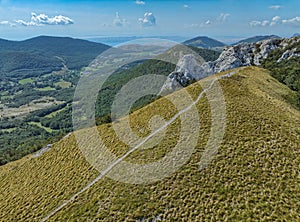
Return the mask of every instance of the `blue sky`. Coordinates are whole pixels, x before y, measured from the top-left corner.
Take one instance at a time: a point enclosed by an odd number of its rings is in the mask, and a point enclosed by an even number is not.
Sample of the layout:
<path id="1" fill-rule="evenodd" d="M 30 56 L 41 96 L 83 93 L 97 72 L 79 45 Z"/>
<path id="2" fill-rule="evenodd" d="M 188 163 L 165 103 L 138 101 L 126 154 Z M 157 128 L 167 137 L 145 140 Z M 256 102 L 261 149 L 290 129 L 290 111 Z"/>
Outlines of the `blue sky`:
<path id="1" fill-rule="evenodd" d="M 19 0 L 0 0 L 0 38 L 13 39 L 23 39 L 35 36 L 42 35 L 70 36 L 75 37 L 112 36 L 182 36 L 191 37 L 201 35 L 205 35 L 225 40 L 264 34 L 275 34 L 286 37 L 300 32 L 300 0 L 294 0 L 226 0 L 168 0 L 164 1 L 152 0 L 140 0 L 86 1 L 54 0 L 50 1 L 40 0 L 23 1 Z"/>

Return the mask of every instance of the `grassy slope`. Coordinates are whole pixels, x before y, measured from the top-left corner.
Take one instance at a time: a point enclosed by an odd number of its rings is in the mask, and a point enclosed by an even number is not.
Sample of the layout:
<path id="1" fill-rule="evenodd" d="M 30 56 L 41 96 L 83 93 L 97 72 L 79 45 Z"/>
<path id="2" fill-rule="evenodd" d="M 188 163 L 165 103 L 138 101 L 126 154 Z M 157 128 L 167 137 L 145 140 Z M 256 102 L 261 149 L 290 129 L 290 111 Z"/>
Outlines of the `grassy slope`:
<path id="1" fill-rule="evenodd" d="M 198 105 L 202 126 L 197 147 L 189 162 L 177 172 L 168 178 L 150 185 L 134 185 L 119 183 L 107 178 L 102 179 L 52 218 L 53 221 L 83 221 L 99 219 L 105 221 L 130 221 L 157 216 L 168 221 L 188 220 L 192 221 L 209 220 L 223 220 L 227 219 L 239 221 L 250 217 L 254 220 L 297 220 L 300 212 L 300 179 L 298 170 L 300 162 L 300 113 L 284 101 L 287 95 L 291 96 L 292 92 L 285 86 L 279 83 L 264 70 L 251 67 L 228 79 L 221 80 L 227 104 L 227 127 L 223 143 L 211 165 L 202 171 L 197 168 L 209 132 L 210 122 L 210 114 L 206 99 L 202 99 Z M 76 142 L 73 135 L 55 144 L 51 151 L 35 159 L 24 158 L 0 168 L 0 220 L 7 221 L 26 220 L 31 221 L 40 219 L 83 187 L 97 175 L 97 171 L 93 170 L 76 147 Z M 178 135 L 179 122 L 177 121 L 167 129 L 166 139 L 163 143 L 150 150 L 136 152 L 128 158 L 133 162 L 147 161 L 152 158 L 157 159 L 171 148 Z M 137 126 L 159 112 L 168 119 L 174 112 L 173 106 L 161 99 L 134 113 L 132 119 L 133 125 Z M 108 124 L 99 127 L 107 142 L 111 142 L 117 154 L 122 154 L 127 147 L 115 138 Z M 192 95 L 200 91 L 196 84 L 189 87 Z M 146 134 L 150 130 L 145 128 L 142 134 Z M 162 104 L 168 105 L 162 109 Z M 139 157 L 137 161 L 132 157 Z"/>

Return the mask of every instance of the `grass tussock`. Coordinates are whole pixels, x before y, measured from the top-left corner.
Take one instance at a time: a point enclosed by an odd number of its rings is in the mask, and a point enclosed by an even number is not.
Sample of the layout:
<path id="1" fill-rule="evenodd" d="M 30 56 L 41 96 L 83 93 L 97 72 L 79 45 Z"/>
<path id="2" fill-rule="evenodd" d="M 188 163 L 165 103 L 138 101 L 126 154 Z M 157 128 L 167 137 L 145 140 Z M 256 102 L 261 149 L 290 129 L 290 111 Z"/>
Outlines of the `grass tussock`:
<path id="1" fill-rule="evenodd" d="M 211 125 L 209 104 L 206 98 L 202 98 L 197 105 L 201 123 L 198 143 L 190 160 L 175 173 L 161 181 L 152 184 L 142 185 L 125 184 L 104 178 L 78 197 L 74 201 L 52 217 L 49 221 L 135 221 L 158 218 L 167 221 L 206 221 L 228 221 L 263 220 L 274 221 L 278 220 L 297 221 L 300 213 L 300 179 L 299 174 L 300 154 L 300 112 L 287 102 L 286 95 L 292 94 L 291 90 L 278 82 L 262 69 L 251 67 L 242 70 L 230 78 L 219 80 L 223 89 L 227 107 L 227 126 L 224 139 L 216 157 L 208 167 L 199 171 L 199 162 L 208 139 Z M 75 136 L 71 136 L 54 145 L 53 149 L 38 158 L 32 159 L 27 158 L 0 168 L 0 221 L 38 221 L 78 191 L 99 174 L 87 163 L 77 146 Z M 139 149 L 127 158 L 128 162 L 141 163 L 150 162 L 161 158 L 170 151 L 178 139 L 182 121 L 178 119 L 165 129 L 163 139 L 151 149 Z M 148 121 L 159 114 L 166 120 L 176 113 L 176 107 L 161 99 L 133 113 L 129 118 L 134 131 L 141 136 L 147 136 L 151 131 Z M 102 137 L 116 156 L 121 156 L 130 148 L 118 139 L 110 124 L 98 127 Z M 193 99 L 201 90 L 197 83 L 187 89 L 192 95 Z"/>

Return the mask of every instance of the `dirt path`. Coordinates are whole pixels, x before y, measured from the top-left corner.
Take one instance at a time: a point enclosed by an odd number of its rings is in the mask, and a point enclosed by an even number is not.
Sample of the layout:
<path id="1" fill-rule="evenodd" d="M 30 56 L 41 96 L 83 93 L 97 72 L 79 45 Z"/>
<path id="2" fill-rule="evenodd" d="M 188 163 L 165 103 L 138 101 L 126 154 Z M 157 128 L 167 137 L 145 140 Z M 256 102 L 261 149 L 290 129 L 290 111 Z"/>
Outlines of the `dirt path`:
<path id="1" fill-rule="evenodd" d="M 126 153 L 126 154 L 121 157 L 111 164 L 108 168 L 101 172 L 99 176 L 89 183 L 86 186 L 76 193 L 68 200 L 55 209 L 51 212 L 45 217 L 41 220 L 42 222 L 46 221 L 58 212 L 63 208 L 72 202 L 81 194 L 87 190 L 100 180 L 118 164 L 135 151 L 156 134 L 163 130 L 176 120 L 179 116 L 186 112 L 194 106 L 203 96 L 207 91 L 211 89 L 215 82 L 221 79 L 230 77 L 238 72 L 240 70 L 237 70 L 223 75 L 213 80 L 209 86 L 209 87 L 202 91 L 194 102 L 184 109 L 179 112 L 161 127 L 154 131 L 137 145 Z"/>

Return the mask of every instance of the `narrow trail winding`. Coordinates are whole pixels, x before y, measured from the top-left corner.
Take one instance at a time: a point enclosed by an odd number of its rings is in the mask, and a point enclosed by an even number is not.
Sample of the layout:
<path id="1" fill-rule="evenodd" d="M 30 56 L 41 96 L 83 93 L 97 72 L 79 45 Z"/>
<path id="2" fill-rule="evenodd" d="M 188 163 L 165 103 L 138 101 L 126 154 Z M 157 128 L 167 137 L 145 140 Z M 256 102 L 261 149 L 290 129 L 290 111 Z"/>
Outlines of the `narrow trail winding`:
<path id="1" fill-rule="evenodd" d="M 109 165 L 107 169 L 103 170 L 94 180 L 89 183 L 83 188 L 72 196 L 69 200 L 66 201 L 58 207 L 56 208 L 41 220 L 41 222 L 45 222 L 66 206 L 72 202 L 81 194 L 87 190 L 100 180 L 118 164 L 135 151 L 139 148 L 152 137 L 167 127 L 171 124 L 181 115 L 186 112 L 199 102 L 199 101 L 207 91 L 211 89 L 213 87 L 214 83 L 220 79 L 228 78 L 240 71 L 240 69 L 231 72 L 223 75 L 216 78 L 210 83 L 209 87 L 203 90 L 199 95 L 195 101 L 194 101 L 188 106 L 184 109 L 179 112 L 175 115 L 162 126 L 154 131 L 146 137 L 137 145 L 130 150 L 124 155 Z"/>

